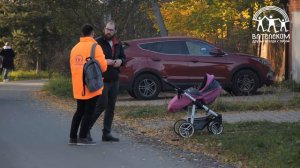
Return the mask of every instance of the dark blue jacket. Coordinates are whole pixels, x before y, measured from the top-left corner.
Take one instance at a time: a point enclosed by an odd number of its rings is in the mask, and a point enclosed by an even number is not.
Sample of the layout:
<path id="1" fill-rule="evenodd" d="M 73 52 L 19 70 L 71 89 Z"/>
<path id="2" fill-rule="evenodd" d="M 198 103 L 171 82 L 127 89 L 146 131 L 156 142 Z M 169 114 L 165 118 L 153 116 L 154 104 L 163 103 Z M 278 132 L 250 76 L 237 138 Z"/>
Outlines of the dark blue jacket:
<path id="1" fill-rule="evenodd" d="M 3 58 L 3 62 L 2 64 L 3 68 L 10 69 L 14 69 L 14 64 L 13 60 L 15 56 L 15 54 L 11 47 L 6 46 L 1 50 L 0 54 Z"/>

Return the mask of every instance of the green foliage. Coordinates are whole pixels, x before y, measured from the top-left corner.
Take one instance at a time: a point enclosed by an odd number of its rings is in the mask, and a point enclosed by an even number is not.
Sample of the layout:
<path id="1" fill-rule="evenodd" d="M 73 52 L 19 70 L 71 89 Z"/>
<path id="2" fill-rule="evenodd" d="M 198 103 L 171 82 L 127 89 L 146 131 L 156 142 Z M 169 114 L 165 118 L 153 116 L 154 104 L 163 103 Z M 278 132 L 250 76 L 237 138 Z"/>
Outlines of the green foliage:
<path id="1" fill-rule="evenodd" d="M 8 78 L 11 80 L 23 80 L 40 79 L 44 79 L 49 78 L 49 76 L 48 72 L 44 71 L 39 71 L 41 72 L 36 73 L 36 71 L 11 71 L 9 74 Z M 0 80 L 2 80 L 2 76 L 1 75 Z"/>
<path id="2" fill-rule="evenodd" d="M 224 128 L 227 130 L 221 135 L 217 136 L 213 136 L 204 132 L 201 134 L 195 134 L 193 137 L 196 141 L 210 147 L 213 150 L 218 150 L 221 155 L 225 155 L 231 161 L 235 162 L 242 161 L 246 167 L 263 167 L 267 168 L 278 167 L 298 167 L 300 163 L 299 155 L 300 157 L 300 123 L 283 123 L 261 122 L 245 122 L 247 123 L 229 124 L 225 123 Z"/>
<path id="3" fill-rule="evenodd" d="M 161 10 L 164 17 L 166 26 L 170 34 L 185 35 L 199 37 L 209 41 L 218 45 L 226 50 L 236 52 L 247 52 L 253 54 L 252 45 L 250 34 L 254 29 L 252 18 L 255 10 L 256 12 L 260 7 L 270 5 L 277 5 L 276 2 L 267 0 L 261 1 L 249 1 L 213 0 L 205 0 L 201 1 L 187 0 L 180 0 L 176 1 L 169 1 L 161 4 Z"/>
<path id="4" fill-rule="evenodd" d="M 45 90 L 54 95 L 61 97 L 67 98 L 71 98 L 73 97 L 72 86 L 72 80 L 69 78 L 65 78 L 61 76 L 58 76 L 51 78 L 48 83 L 44 86 L 44 90 Z"/>
<path id="5" fill-rule="evenodd" d="M 49 7 L 45 1 L 35 0 L 33 1 L 14 1 L 0 2 L 0 14 L 1 18 L 0 25 L 0 29 L 6 30 L 6 33 L 0 35 L 5 38 L 0 39 L 0 42 L 4 43 L 7 39 L 12 42 L 14 50 L 17 54 L 16 65 L 17 69 L 26 70 L 31 69 L 35 69 L 40 70 L 41 61 L 44 57 L 48 44 L 53 42 L 49 38 L 52 34 L 50 28 L 52 23 L 51 18 L 52 13 L 50 11 Z"/>
<path id="6" fill-rule="evenodd" d="M 111 17 L 118 25 L 118 35 L 122 40 L 140 37 L 151 36 L 156 33 L 151 22 L 146 21 L 150 19 L 142 6 L 148 2 L 146 1 L 135 0 L 129 1 L 124 1 L 120 0 L 103 2 L 98 0 L 34 0 L 1 0 L 0 5 L 0 46 L 3 46 L 6 41 L 10 41 L 16 52 L 16 57 L 15 62 L 17 70 L 40 70 L 57 71 L 66 74 L 69 72 L 69 56 L 71 48 L 78 42 L 81 35 L 80 28 L 85 23 L 89 23 L 94 26 L 95 30 L 96 36 L 101 36 L 103 26 L 103 21 Z"/>

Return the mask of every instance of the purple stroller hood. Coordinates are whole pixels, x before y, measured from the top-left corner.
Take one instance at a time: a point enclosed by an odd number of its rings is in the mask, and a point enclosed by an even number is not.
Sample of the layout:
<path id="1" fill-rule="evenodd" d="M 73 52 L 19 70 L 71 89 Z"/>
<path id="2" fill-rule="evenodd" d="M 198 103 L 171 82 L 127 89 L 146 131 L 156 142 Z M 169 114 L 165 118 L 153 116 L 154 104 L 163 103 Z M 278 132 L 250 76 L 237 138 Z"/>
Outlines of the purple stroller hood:
<path id="1" fill-rule="evenodd" d="M 215 80 L 214 75 L 212 75 L 206 74 L 206 75 L 202 84 L 198 90 L 195 88 L 190 88 L 184 91 L 186 93 L 190 95 L 198 101 L 200 101 L 202 104 L 207 105 L 213 103 L 217 97 L 221 94 L 222 89 L 218 81 Z M 188 106 L 192 103 L 192 100 L 188 97 L 182 93 L 182 97 L 178 99 L 178 95 L 174 96 L 168 104 L 168 111 L 173 112 L 179 111 L 181 109 Z"/>

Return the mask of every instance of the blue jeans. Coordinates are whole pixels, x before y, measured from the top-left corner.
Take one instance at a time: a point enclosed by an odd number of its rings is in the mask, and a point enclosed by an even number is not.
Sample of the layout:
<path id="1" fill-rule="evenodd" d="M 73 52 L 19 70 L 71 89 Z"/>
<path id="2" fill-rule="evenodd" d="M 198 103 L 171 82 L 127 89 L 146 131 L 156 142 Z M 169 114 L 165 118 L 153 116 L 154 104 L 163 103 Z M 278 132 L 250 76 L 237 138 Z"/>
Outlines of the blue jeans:
<path id="1" fill-rule="evenodd" d="M 10 70 L 6 68 L 2 68 L 4 69 L 4 74 L 3 79 L 5 79 L 3 80 L 8 79 L 8 75 Z"/>

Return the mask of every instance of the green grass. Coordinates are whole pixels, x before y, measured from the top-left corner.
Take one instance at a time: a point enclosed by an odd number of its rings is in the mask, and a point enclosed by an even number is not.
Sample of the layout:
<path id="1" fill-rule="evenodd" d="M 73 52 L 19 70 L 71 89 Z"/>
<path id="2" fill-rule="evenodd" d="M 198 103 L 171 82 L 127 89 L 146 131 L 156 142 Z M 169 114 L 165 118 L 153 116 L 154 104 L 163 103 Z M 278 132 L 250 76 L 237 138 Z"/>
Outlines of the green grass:
<path id="1" fill-rule="evenodd" d="M 59 77 L 51 78 L 47 84 L 45 85 L 43 89 L 52 94 L 61 97 L 68 98 L 72 98 L 72 82 L 70 78 L 65 78 L 61 76 Z"/>
<path id="2" fill-rule="evenodd" d="M 126 107 L 128 106 L 117 107 L 117 111 L 122 111 L 124 117 L 127 118 L 144 118 L 157 117 L 161 117 L 165 115 L 166 115 L 166 111 L 167 107 L 166 105 L 162 106 L 134 106 Z"/>
<path id="3" fill-rule="evenodd" d="M 35 72 L 37 71 L 11 71 L 8 76 L 9 80 L 25 80 L 38 79 L 47 78 L 49 77 L 49 73 L 45 71 L 42 71 L 38 73 Z M 2 81 L 3 76 L 1 76 L 0 79 Z"/>
<path id="4" fill-rule="evenodd" d="M 269 168 L 280 167 L 295 168 L 300 166 L 300 123 L 283 123 L 261 122 L 244 122 L 246 123 L 230 124 L 225 123 L 223 135 L 213 136 L 205 131 L 202 133 L 194 134 L 193 138 L 196 142 L 204 144 L 212 150 L 218 150 L 221 155 L 225 155 L 229 160 L 235 162 L 241 161 L 249 167 L 260 167 Z"/>
<path id="5" fill-rule="evenodd" d="M 219 112 L 236 111 L 251 111 L 270 110 L 282 110 L 294 108 L 300 108 L 300 97 L 295 97 L 290 100 L 291 101 L 284 102 L 276 99 L 272 100 L 266 100 L 268 99 L 263 100 L 260 100 L 255 102 L 251 101 L 245 102 L 246 101 L 241 102 L 235 101 L 231 102 L 218 100 L 213 103 L 213 104 L 209 107 L 215 111 Z"/>

